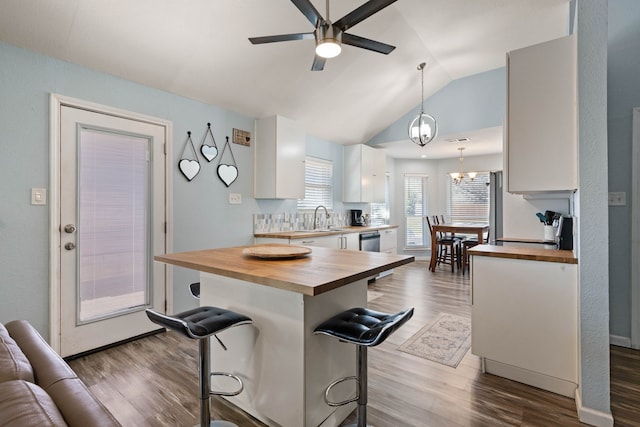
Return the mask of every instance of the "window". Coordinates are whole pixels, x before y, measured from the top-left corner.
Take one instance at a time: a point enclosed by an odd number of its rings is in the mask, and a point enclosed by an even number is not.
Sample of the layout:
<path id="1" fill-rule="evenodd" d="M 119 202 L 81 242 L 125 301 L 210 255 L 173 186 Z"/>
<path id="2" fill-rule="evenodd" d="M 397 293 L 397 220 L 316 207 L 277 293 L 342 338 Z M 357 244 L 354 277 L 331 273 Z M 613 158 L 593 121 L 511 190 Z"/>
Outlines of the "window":
<path id="1" fill-rule="evenodd" d="M 389 193 L 390 183 L 390 179 L 389 175 L 385 175 L 385 203 L 371 203 L 370 206 L 371 214 L 370 225 L 381 225 L 388 224 L 390 208 L 389 205 L 389 201 L 390 197 Z"/>
<path id="2" fill-rule="evenodd" d="M 333 166 L 331 161 L 310 157 L 306 157 L 305 162 L 305 198 L 297 201 L 297 206 L 298 210 L 314 210 L 317 206 L 322 205 L 329 209 L 333 209 L 333 189 L 332 185 L 333 179 Z"/>
<path id="3" fill-rule="evenodd" d="M 450 188 L 448 206 L 448 214 L 451 222 L 480 223 L 489 223 L 489 188 L 490 172 L 479 172 L 474 180 L 471 180 L 466 177 L 458 184 L 454 183 L 450 178 Z"/>
<path id="4" fill-rule="evenodd" d="M 427 186 L 427 176 L 419 174 L 405 174 L 405 180 L 404 203 L 405 219 L 406 225 L 405 244 L 406 248 L 423 248 L 427 246 L 429 242 L 428 233 L 425 229 L 424 223 L 424 218 L 427 210 L 426 205 L 427 196 L 426 192 Z"/>

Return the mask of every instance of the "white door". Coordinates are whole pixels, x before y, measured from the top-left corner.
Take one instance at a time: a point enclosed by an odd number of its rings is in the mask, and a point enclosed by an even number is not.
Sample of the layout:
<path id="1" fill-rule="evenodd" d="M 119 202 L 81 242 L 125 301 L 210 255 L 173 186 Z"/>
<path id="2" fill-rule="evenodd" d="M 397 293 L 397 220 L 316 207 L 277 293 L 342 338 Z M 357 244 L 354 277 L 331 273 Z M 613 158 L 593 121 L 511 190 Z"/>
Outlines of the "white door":
<path id="1" fill-rule="evenodd" d="M 165 159 L 166 127 L 139 120 L 92 111 L 62 104 L 59 111 L 60 150 L 59 178 L 60 234 L 59 258 L 60 286 L 60 353 L 63 357 L 88 351 L 157 329 L 147 318 L 144 310 L 150 307 L 164 313 L 166 297 L 164 265 L 153 262 L 153 255 L 166 253 L 166 226 Z"/>

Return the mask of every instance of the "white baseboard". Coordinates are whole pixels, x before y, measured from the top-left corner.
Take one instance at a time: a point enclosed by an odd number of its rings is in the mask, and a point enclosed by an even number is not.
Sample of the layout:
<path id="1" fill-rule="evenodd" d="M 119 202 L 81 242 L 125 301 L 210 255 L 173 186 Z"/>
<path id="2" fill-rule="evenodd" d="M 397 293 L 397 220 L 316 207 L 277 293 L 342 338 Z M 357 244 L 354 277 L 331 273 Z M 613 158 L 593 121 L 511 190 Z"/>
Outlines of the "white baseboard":
<path id="1" fill-rule="evenodd" d="M 618 336 L 614 335 L 610 335 L 610 344 L 613 345 L 627 348 L 631 348 L 632 347 L 631 343 L 631 339 L 628 337 Z"/>
<path id="2" fill-rule="evenodd" d="M 579 421 L 586 424 L 598 427 L 614 427 L 614 420 L 611 412 L 607 413 L 582 406 L 581 394 L 580 389 L 577 389 L 575 397 L 576 407 L 578 413 Z"/>

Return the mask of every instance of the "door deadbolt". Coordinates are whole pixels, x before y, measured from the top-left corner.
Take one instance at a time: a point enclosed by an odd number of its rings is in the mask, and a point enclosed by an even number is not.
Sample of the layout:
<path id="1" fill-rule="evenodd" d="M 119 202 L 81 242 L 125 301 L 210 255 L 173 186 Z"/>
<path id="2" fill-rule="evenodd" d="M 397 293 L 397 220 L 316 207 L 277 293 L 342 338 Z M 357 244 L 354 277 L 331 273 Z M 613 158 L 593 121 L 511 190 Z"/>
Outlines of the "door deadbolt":
<path id="1" fill-rule="evenodd" d="M 68 224 L 64 226 L 64 230 L 65 232 L 70 234 L 75 232 L 76 230 L 76 226 L 72 224 Z"/>
<path id="2" fill-rule="evenodd" d="M 74 243 L 70 242 L 69 242 L 64 245 L 64 246 L 66 250 L 72 250 L 76 248 L 74 247 L 76 247 Z"/>

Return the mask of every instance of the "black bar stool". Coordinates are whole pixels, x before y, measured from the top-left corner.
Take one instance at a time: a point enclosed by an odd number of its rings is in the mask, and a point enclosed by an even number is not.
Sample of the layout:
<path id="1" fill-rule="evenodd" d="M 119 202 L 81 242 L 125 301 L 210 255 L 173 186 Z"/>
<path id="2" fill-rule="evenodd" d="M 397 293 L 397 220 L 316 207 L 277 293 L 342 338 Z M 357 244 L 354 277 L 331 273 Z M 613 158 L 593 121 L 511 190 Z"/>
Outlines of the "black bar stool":
<path id="1" fill-rule="evenodd" d="M 178 332 L 191 339 L 199 339 L 199 373 L 200 395 L 200 427 L 212 426 L 225 427 L 238 426 L 226 421 L 211 421 L 210 414 L 209 398 L 213 395 L 228 396 L 238 395 L 244 388 L 243 382 L 238 376 L 228 373 L 210 371 L 210 336 L 235 326 L 252 323 L 252 318 L 222 308 L 203 306 L 172 315 L 166 315 L 147 309 L 146 314 L 151 321 L 161 326 Z M 215 375 L 233 378 L 239 383 L 239 388 L 233 392 L 211 391 L 210 377 Z"/>
<path id="2" fill-rule="evenodd" d="M 353 308 L 338 314 L 322 323 L 314 330 L 314 334 L 325 334 L 339 339 L 340 341 L 357 345 L 357 376 L 338 379 L 329 385 L 325 390 L 324 400 L 330 406 L 340 406 L 357 401 L 357 427 L 366 427 L 367 387 L 367 348 L 379 345 L 397 329 L 412 317 L 414 308 L 407 309 L 396 314 L 390 314 L 378 312 L 364 308 Z M 329 401 L 329 393 L 333 387 L 347 380 L 355 380 L 358 386 L 356 397 L 340 402 Z"/>

